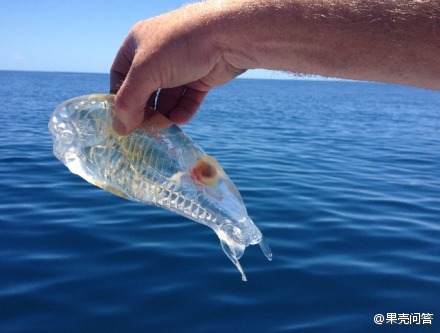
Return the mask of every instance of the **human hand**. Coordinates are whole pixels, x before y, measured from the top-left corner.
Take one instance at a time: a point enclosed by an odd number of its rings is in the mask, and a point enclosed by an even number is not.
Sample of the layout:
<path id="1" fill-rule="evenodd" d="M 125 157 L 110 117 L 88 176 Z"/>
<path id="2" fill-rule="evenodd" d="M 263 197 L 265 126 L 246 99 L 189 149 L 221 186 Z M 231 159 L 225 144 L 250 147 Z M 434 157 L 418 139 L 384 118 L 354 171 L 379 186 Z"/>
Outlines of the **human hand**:
<path id="1" fill-rule="evenodd" d="M 206 0 L 157 17 L 137 23 L 131 30 L 116 56 L 111 71 L 111 92 L 116 94 L 114 128 L 119 134 L 129 134 L 146 121 L 159 128 L 165 128 L 172 123 L 183 124 L 190 120 L 211 88 L 226 83 L 247 69 L 260 68 L 359 80 L 376 81 L 410 85 L 440 90 L 440 45 L 435 13 L 437 9 L 435 2 L 421 2 L 375 1 L 366 5 L 362 2 L 303 0 Z"/>
<path id="2" fill-rule="evenodd" d="M 245 71 L 232 63 L 225 56 L 211 16 L 215 9 L 210 8 L 206 3 L 196 3 L 157 17 L 142 21 L 133 26 L 118 52 L 111 69 L 110 82 L 110 93 L 116 93 L 115 104 L 115 117 L 113 123 L 114 130 L 122 135 L 128 134 L 147 122 L 160 129 L 166 128 L 172 124 L 185 124 L 191 119 L 212 87 L 222 85 Z"/>

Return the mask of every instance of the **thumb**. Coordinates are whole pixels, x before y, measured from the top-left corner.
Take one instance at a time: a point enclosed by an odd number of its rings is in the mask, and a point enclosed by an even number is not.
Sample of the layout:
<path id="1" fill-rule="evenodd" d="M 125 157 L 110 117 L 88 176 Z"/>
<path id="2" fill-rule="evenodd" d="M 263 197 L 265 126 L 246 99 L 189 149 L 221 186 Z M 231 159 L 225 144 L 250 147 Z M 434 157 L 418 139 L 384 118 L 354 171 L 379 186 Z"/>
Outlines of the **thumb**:
<path id="1" fill-rule="evenodd" d="M 142 125 L 144 118 L 144 112 L 149 96 L 159 88 L 148 77 L 146 66 L 138 66 L 134 60 L 133 63 L 125 79 L 114 100 L 114 109 L 115 115 L 113 121 L 113 127 L 116 132 L 121 135 L 128 135 Z"/>

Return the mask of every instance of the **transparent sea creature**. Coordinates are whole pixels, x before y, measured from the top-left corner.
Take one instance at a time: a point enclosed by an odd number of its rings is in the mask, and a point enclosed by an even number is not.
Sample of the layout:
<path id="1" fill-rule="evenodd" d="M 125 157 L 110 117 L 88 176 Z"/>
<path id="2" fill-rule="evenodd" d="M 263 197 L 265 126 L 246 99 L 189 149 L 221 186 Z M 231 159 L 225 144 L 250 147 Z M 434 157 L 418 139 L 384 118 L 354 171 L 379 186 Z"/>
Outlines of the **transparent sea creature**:
<path id="1" fill-rule="evenodd" d="M 216 160 L 205 153 L 201 147 L 187 136 L 175 124 L 162 132 L 146 127 L 126 136 L 120 136 L 112 130 L 112 115 L 114 95 L 87 95 L 65 101 L 56 108 L 51 117 L 48 125 L 53 137 L 53 149 L 55 156 L 73 172 L 96 186 L 130 200 L 157 205 L 210 227 L 215 231 L 227 256 L 236 266 L 242 275 L 242 279 L 246 282 L 246 277 L 238 260 L 243 254 L 246 247 L 251 244 L 259 244 L 266 257 L 271 260 L 272 254 L 268 244 L 260 231 L 249 217 L 239 192 Z"/>

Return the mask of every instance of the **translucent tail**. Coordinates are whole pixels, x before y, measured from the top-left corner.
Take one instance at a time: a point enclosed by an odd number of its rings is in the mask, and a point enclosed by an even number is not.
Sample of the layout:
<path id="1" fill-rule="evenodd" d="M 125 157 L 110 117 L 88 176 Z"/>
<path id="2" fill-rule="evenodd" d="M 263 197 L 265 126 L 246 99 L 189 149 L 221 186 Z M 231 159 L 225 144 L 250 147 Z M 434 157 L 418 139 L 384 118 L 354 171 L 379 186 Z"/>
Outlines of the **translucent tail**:
<path id="1" fill-rule="evenodd" d="M 273 260 L 272 259 L 272 252 L 268 243 L 264 237 L 265 236 L 261 236 L 261 239 L 259 243 L 261 249 L 269 261 Z"/>
<path id="2" fill-rule="evenodd" d="M 234 264 L 242 275 L 242 279 L 243 281 L 247 281 L 246 275 L 245 274 L 238 260 L 237 255 L 231 248 L 224 240 L 220 239 L 222 248 L 225 253 L 228 257 Z M 242 250 L 241 254 L 244 252 Z M 240 255 L 239 255 L 240 258 L 242 256 Z"/>
<path id="3" fill-rule="evenodd" d="M 238 259 L 242 256 L 244 252 L 244 248 L 238 247 L 231 247 L 224 239 L 220 238 L 222 248 L 225 253 L 228 257 L 234 264 L 242 275 L 242 280 L 247 281 L 246 276 Z M 259 243 L 260 247 L 268 260 L 272 261 L 272 252 L 267 241 L 262 235 Z"/>

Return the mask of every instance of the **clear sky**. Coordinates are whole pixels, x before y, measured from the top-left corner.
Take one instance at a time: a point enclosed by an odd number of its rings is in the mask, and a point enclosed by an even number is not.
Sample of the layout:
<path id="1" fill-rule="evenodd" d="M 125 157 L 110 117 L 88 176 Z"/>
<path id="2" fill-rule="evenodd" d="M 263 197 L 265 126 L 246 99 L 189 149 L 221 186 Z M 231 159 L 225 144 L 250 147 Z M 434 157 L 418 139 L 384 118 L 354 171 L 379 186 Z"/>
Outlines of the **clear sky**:
<path id="1" fill-rule="evenodd" d="M 187 0 L 76 0 L 0 0 L 0 70 L 26 70 L 49 71 L 88 72 L 108 73 L 118 48 L 133 24 L 140 20 L 158 15 L 165 12 L 178 8 L 191 1 Z M 288 74 L 257 70 L 246 73 L 244 77 L 275 78 L 288 78 Z"/>

